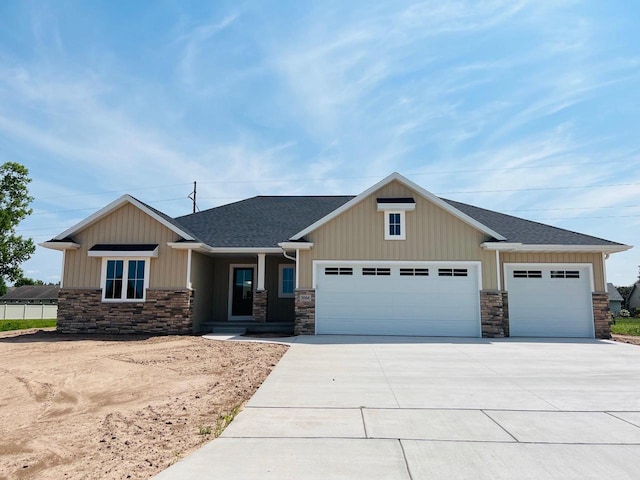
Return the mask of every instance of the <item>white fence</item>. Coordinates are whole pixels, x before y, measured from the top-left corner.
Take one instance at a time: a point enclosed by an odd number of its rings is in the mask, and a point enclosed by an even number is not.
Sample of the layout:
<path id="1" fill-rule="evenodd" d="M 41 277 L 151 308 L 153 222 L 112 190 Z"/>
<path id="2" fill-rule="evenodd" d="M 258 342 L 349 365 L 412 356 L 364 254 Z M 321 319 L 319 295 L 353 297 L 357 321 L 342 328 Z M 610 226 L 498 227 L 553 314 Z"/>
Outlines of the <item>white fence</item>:
<path id="1" fill-rule="evenodd" d="M 0 304 L 0 320 L 34 319 L 53 319 L 57 318 L 57 304 Z"/>

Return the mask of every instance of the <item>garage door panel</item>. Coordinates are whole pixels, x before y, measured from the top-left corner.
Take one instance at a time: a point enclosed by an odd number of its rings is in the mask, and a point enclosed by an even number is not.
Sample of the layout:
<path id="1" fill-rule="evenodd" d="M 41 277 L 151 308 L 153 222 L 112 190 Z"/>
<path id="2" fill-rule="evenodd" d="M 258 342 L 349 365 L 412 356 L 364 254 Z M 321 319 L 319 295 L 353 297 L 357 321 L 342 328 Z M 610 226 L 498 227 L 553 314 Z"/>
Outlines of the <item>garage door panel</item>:
<path id="1" fill-rule="evenodd" d="M 560 337 L 593 337 L 593 318 L 591 302 L 591 270 L 584 266 L 549 265 L 545 266 L 523 265 L 509 265 L 505 269 L 509 302 L 510 336 Z M 573 273 L 578 272 L 579 278 L 552 278 L 560 272 L 566 272 L 569 268 Z M 539 272 L 539 277 L 525 278 L 515 278 L 516 270 L 521 275 L 526 271 Z"/>
<path id="2" fill-rule="evenodd" d="M 381 265 L 375 263 L 364 265 L 345 262 L 341 266 L 352 268 L 353 275 L 325 275 L 325 270 L 322 266 L 317 269 L 316 302 L 316 331 L 321 334 L 413 335 L 446 336 L 480 336 L 479 305 L 479 268 L 467 265 L 468 277 L 439 277 L 437 266 L 422 263 L 413 265 L 388 263 Z M 388 269 L 389 275 L 363 274 L 363 269 L 370 274 L 377 268 Z M 420 275 L 407 274 L 408 268 L 419 269 Z M 425 275 L 425 268 L 429 268 L 429 274 Z M 456 269 L 461 265 L 452 264 Z"/>

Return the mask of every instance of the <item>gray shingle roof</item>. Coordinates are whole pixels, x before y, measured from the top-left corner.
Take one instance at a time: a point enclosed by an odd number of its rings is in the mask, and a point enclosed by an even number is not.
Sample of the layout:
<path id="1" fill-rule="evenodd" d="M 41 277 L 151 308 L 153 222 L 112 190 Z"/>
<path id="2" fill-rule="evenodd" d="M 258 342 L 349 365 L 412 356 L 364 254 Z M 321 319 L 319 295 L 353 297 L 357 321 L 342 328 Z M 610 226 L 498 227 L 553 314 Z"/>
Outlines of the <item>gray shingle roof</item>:
<path id="1" fill-rule="evenodd" d="M 611 301 L 623 301 L 623 298 L 618 291 L 615 286 L 611 283 L 607 283 L 607 290 L 610 302 Z"/>
<path id="2" fill-rule="evenodd" d="M 248 199 L 170 220 L 201 241 L 212 247 L 276 247 L 279 242 L 286 241 L 292 236 L 339 207 L 353 198 L 353 196 L 257 196 Z M 486 226 L 504 236 L 508 242 L 538 245 L 588 245 L 593 246 L 622 245 L 607 240 L 500 213 L 447 199 L 441 199 Z"/>
<path id="3" fill-rule="evenodd" d="M 59 286 L 45 285 L 32 286 L 30 285 L 24 285 L 13 289 L 3 296 L 0 297 L 0 302 L 8 300 L 53 300 L 58 298 Z"/>
<path id="4" fill-rule="evenodd" d="M 286 241 L 297 233 L 352 199 L 352 196 L 257 196 L 248 199 L 174 219 L 197 238 L 211 247 L 277 247 L 277 243 Z"/>
<path id="5" fill-rule="evenodd" d="M 588 245 L 592 246 L 623 245 L 618 243 L 556 227 L 508 215 L 443 198 L 444 201 L 505 237 L 507 242 L 519 243 L 535 245 L 572 245 L 581 246 Z"/>

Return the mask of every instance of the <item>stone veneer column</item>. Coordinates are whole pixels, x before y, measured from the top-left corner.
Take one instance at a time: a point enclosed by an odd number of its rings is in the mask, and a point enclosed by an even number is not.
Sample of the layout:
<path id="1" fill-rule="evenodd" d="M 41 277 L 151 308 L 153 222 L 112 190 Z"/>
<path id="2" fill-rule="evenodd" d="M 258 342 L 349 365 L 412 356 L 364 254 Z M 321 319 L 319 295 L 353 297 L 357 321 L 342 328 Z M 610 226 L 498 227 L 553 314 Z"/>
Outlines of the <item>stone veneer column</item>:
<path id="1" fill-rule="evenodd" d="M 268 290 L 257 290 L 253 292 L 253 320 L 257 322 L 267 322 L 267 310 Z"/>
<path id="2" fill-rule="evenodd" d="M 503 323 L 504 333 L 505 337 L 510 337 L 509 313 L 508 292 L 504 291 L 502 292 L 503 302 Z"/>
<path id="3" fill-rule="evenodd" d="M 508 312 L 505 316 L 504 301 L 507 293 L 495 290 L 484 290 L 480 292 L 481 320 L 482 338 L 502 338 L 509 335 L 508 322 Z"/>
<path id="4" fill-rule="evenodd" d="M 192 291 L 187 289 L 167 290 L 146 290 L 146 302 L 102 302 L 102 291 L 98 289 L 60 289 L 58 300 L 57 331 L 64 333 L 154 334 L 164 335 L 169 334 L 193 334 L 192 314 L 193 310 Z"/>
<path id="5" fill-rule="evenodd" d="M 611 338 L 610 326 L 611 322 L 608 292 L 594 292 L 592 295 L 594 326 L 595 337 L 599 339 L 607 339 Z"/>
<path id="6" fill-rule="evenodd" d="M 295 292 L 295 312 L 294 335 L 315 335 L 315 289 L 297 289 Z"/>

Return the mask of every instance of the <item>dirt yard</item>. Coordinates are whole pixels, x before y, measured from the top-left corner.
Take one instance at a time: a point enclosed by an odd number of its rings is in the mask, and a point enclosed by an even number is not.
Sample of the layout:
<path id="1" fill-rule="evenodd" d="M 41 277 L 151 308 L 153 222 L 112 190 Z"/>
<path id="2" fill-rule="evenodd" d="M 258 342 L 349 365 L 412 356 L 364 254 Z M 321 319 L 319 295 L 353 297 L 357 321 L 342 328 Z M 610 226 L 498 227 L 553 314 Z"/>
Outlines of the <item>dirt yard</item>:
<path id="1" fill-rule="evenodd" d="M 250 398 L 285 352 L 287 346 L 262 343 L 219 342 L 196 337 L 87 337 L 65 336 L 49 331 L 25 333 L 9 332 L 0 334 L 0 479 L 148 479 L 219 434 L 230 414 Z"/>

